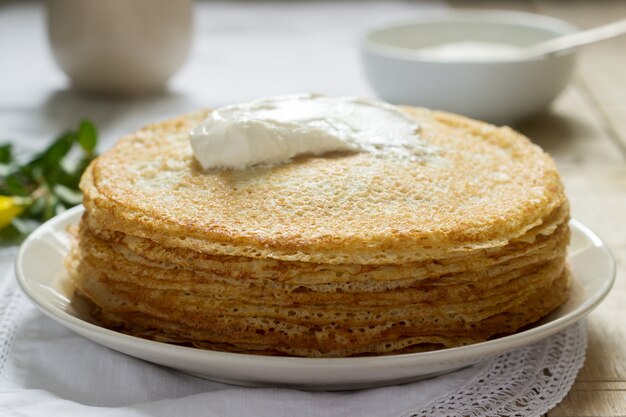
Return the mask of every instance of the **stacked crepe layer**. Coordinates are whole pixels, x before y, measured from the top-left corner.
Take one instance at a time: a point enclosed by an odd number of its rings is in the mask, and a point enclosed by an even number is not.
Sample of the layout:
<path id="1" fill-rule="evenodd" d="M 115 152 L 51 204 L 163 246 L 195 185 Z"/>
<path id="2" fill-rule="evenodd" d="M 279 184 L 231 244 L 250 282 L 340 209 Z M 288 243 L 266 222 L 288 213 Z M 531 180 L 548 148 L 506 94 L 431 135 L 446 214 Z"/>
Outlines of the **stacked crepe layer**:
<path id="1" fill-rule="evenodd" d="M 93 303 L 94 315 L 106 326 L 142 337 L 212 349 L 264 354 L 335 357 L 420 351 L 469 344 L 513 332 L 540 319 L 567 300 L 569 281 L 565 260 L 568 238 L 568 206 L 558 174 L 551 159 L 517 133 L 455 116 L 418 109 L 407 109 L 422 125 L 418 138 L 432 149 L 421 158 L 411 160 L 362 153 L 298 159 L 286 165 L 245 170 L 202 172 L 191 156 L 185 133 L 206 115 L 201 113 L 150 126 L 120 141 L 115 148 L 92 164 L 82 182 L 86 210 L 67 263 L 70 275 L 79 292 Z"/>

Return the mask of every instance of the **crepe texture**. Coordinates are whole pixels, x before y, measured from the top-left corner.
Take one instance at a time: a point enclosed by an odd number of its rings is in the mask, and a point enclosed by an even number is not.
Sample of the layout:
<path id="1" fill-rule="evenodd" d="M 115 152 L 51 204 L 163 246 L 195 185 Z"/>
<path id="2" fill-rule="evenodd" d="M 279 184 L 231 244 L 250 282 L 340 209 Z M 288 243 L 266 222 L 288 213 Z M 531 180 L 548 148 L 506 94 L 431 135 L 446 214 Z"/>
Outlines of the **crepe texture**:
<path id="1" fill-rule="evenodd" d="M 568 298 L 569 274 L 566 266 L 569 208 L 560 177 L 551 158 L 526 138 L 508 128 L 494 126 L 455 115 L 416 108 L 402 108 L 421 125 L 416 137 L 429 151 L 408 159 L 394 154 L 338 153 L 319 157 L 301 156 L 283 165 L 234 170 L 202 171 L 191 152 L 187 132 L 209 114 L 203 111 L 152 125 L 121 139 L 116 146 L 91 164 L 81 182 L 86 210 L 66 264 L 76 289 L 93 304 L 93 314 L 106 326 L 142 337 L 205 348 L 250 353 L 321 357 L 338 357 L 411 352 L 464 345 L 511 333 L 546 316 Z"/>

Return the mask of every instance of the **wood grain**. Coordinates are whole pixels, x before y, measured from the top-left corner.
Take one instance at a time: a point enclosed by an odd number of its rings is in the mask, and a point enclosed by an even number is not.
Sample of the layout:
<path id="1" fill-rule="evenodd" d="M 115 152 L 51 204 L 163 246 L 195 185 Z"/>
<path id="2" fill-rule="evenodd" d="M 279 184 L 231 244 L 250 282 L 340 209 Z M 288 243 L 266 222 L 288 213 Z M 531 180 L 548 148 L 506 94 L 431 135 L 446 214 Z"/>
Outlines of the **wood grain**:
<path id="1" fill-rule="evenodd" d="M 590 102 L 597 106 L 606 124 L 607 133 L 620 147 L 622 154 L 626 157 L 626 37 L 621 37 L 585 48 L 580 55 L 579 64 L 579 74 L 582 81 L 583 93 L 587 95 Z M 626 4 L 622 1 L 597 1 L 593 2 L 579 0 L 564 2 L 551 0 L 552 1 L 536 1 L 536 7 L 539 12 L 566 20 L 582 28 L 589 28 L 626 17 Z"/>

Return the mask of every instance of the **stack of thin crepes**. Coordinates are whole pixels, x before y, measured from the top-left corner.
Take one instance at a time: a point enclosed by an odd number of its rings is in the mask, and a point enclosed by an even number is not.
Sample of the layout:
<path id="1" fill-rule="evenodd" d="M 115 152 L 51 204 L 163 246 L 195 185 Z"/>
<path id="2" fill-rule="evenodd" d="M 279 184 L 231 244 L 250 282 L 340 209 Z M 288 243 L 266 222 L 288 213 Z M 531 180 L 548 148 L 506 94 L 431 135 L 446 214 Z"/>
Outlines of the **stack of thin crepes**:
<path id="1" fill-rule="evenodd" d="M 412 352 L 465 345 L 512 333 L 544 317 L 568 298 L 569 276 L 566 265 L 569 209 L 554 161 L 519 133 L 453 115 L 421 109 L 405 108 L 420 124 L 416 139 L 424 144 L 424 154 L 413 158 L 363 152 L 297 158 L 287 164 L 236 170 L 203 171 L 193 157 L 188 141 L 188 131 L 208 115 L 205 111 L 152 125 L 124 138 L 91 165 L 82 180 L 86 209 L 66 264 L 78 293 L 92 303 L 94 316 L 107 327 L 144 338 L 232 352 L 319 357 L 338 357 Z"/>

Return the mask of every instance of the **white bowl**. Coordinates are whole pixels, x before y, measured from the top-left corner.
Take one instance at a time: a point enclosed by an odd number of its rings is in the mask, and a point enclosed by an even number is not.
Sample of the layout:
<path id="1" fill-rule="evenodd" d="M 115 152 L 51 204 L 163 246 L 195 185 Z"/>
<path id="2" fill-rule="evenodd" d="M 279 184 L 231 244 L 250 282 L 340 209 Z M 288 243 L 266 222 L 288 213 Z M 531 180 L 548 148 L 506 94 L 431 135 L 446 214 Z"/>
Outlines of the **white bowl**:
<path id="1" fill-rule="evenodd" d="M 552 56 L 530 59 L 520 57 L 483 59 L 446 59 L 423 53 L 418 50 L 437 45 L 470 40 L 479 42 L 500 43 L 522 47 L 555 37 L 577 31 L 576 27 L 560 20 L 540 15 L 507 11 L 452 11 L 423 14 L 410 21 L 377 28 L 366 33 L 361 43 L 362 57 L 366 74 L 371 85 L 381 98 L 392 103 L 421 106 L 448 111 L 499 124 L 505 124 L 529 117 L 545 109 L 567 85 L 571 77 L 575 62 L 575 51 L 569 51 Z"/>
<path id="2" fill-rule="evenodd" d="M 193 33 L 193 11 L 194 3 L 190 0 L 51 0 L 47 2 L 48 8 L 48 33 L 54 59 L 71 80 L 76 88 L 88 92 L 115 95 L 136 95 L 152 93 L 161 90 L 167 81 L 184 63 L 190 50 Z"/>

